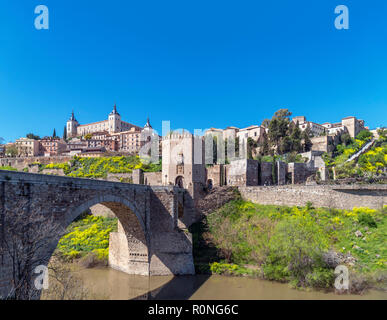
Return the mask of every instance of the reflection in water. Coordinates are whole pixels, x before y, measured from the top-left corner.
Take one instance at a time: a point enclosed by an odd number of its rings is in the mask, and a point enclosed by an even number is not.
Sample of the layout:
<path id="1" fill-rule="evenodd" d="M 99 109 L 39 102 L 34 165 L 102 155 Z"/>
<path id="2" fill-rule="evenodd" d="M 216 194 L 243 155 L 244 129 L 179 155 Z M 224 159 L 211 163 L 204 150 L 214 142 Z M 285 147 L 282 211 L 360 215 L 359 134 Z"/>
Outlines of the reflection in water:
<path id="1" fill-rule="evenodd" d="M 326 293 L 313 291 L 309 292 L 291 289 L 288 285 L 264 280 L 238 277 L 214 276 L 197 275 L 195 276 L 181 276 L 177 277 L 169 276 L 154 276 L 150 277 L 131 275 L 108 268 L 81 269 L 78 274 L 83 280 L 86 287 L 93 293 L 97 294 L 105 299 L 136 299 L 143 300 L 164 299 L 168 300 L 179 299 L 194 299 L 198 300 L 215 299 L 228 299 L 233 300 L 248 299 L 252 300 L 281 299 L 301 300 L 306 299 L 376 299 L 387 300 L 387 293 L 379 291 L 373 290 L 362 296 L 358 295 L 337 295 L 333 293 Z"/>

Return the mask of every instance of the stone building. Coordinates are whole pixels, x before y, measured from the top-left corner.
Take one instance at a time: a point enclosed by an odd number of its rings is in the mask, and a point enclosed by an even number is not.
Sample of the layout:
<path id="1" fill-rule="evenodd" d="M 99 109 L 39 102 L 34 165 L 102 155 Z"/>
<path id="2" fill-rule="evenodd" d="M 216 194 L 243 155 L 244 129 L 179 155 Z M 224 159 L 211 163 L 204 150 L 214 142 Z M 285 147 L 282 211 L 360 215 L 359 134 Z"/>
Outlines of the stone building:
<path id="1" fill-rule="evenodd" d="M 239 152 L 243 158 L 247 150 L 247 143 L 249 138 L 253 139 L 256 143 L 262 143 L 267 137 L 266 132 L 267 134 L 267 130 L 264 126 L 252 125 L 246 128 L 238 129 L 240 128 L 230 126 L 224 129 L 210 128 L 205 133 L 205 137 L 211 136 L 215 136 L 219 139 L 222 138 L 224 142 L 227 141 L 239 139 Z M 257 150 L 253 151 L 256 152 Z"/>
<path id="2" fill-rule="evenodd" d="M 364 120 L 360 120 L 353 116 L 351 116 L 342 119 L 342 125 L 347 128 L 347 129 L 349 133 L 352 138 L 355 138 L 360 132 L 361 131 L 365 129 L 364 124 Z"/>
<path id="3" fill-rule="evenodd" d="M 112 112 L 108 115 L 108 119 L 101 121 L 82 125 L 76 120 L 73 111 L 70 118 L 67 122 L 66 129 L 67 127 L 67 137 L 71 138 L 77 136 L 82 136 L 87 134 L 107 131 L 109 134 L 127 131 L 134 127 L 138 130 L 142 128 L 121 120 L 121 116 L 117 110 L 116 105 L 114 105 Z"/>
<path id="4" fill-rule="evenodd" d="M 193 135 L 189 133 L 176 133 L 172 132 L 163 138 L 162 143 L 162 181 L 163 185 L 174 185 L 190 190 L 193 194 L 196 186 L 200 183 L 203 187 L 206 183 L 206 178 L 204 152 L 204 141 L 203 137 Z"/>
<path id="5" fill-rule="evenodd" d="M 367 128 L 364 125 L 364 120 L 360 120 L 353 116 L 349 117 L 343 118 L 341 122 L 337 123 L 329 123 L 329 122 L 322 124 L 324 127 L 328 129 L 328 134 L 334 134 L 348 132 L 352 138 L 355 138 L 359 132 Z"/>
<path id="6" fill-rule="evenodd" d="M 17 156 L 20 157 L 31 157 L 38 156 L 39 154 L 39 141 L 34 139 L 24 138 L 20 138 L 15 141 L 15 146 L 17 150 Z"/>
<path id="7" fill-rule="evenodd" d="M 67 147 L 66 142 L 61 139 L 57 138 L 49 137 L 45 137 L 40 140 L 39 141 L 39 155 L 48 156 L 52 156 L 59 155 L 65 152 Z"/>
<path id="8" fill-rule="evenodd" d="M 237 134 L 238 139 L 239 137 L 239 144 L 245 146 L 247 145 L 247 142 L 249 138 L 253 139 L 255 141 L 260 142 L 264 142 L 261 140 L 265 138 L 266 129 L 263 126 L 253 125 L 246 128 L 242 129 L 241 128 Z"/>
<path id="9" fill-rule="evenodd" d="M 138 154 L 147 141 L 151 141 L 151 136 L 155 134 L 148 117 L 147 121 L 144 127 L 137 126 L 123 121 L 121 119 L 121 115 L 119 114 L 115 105 L 107 120 L 83 125 L 80 125 L 76 119 L 73 112 L 66 125 L 67 135 L 71 139 L 70 144 L 74 141 L 78 141 L 77 136 L 80 141 L 84 141 L 81 145 L 73 146 L 68 148 L 67 153 L 80 153 L 85 148 L 104 148 L 108 151 L 116 151 L 134 154 Z M 85 139 L 85 135 L 89 136 Z"/>
<path id="10" fill-rule="evenodd" d="M 295 116 L 297 117 L 293 117 L 292 121 L 295 123 L 298 123 L 298 125 L 301 131 L 303 131 L 307 129 L 309 129 L 310 133 L 314 135 L 315 136 L 319 136 L 325 133 L 327 133 L 327 129 L 322 125 L 315 123 L 316 122 L 307 121 L 305 116 Z"/>

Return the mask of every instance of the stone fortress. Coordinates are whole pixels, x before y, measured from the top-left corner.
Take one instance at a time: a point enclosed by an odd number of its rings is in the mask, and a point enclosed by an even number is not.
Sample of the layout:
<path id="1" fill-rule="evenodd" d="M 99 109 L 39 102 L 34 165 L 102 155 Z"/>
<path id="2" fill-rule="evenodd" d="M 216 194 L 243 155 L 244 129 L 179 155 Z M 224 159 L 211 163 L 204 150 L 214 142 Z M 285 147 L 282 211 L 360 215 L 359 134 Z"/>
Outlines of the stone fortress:
<path id="1" fill-rule="evenodd" d="M 66 125 L 67 133 L 67 137 L 72 138 L 72 137 L 83 136 L 87 134 L 95 133 L 100 132 L 107 132 L 110 134 L 122 132 L 130 130 L 133 128 L 136 130 L 141 130 L 142 128 L 121 120 L 121 116 L 118 112 L 115 104 L 112 111 L 108 116 L 109 119 L 93 123 L 80 125 L 76 119 L 73 111 L 70 118 L 67 122 L 67 127 Z"/>

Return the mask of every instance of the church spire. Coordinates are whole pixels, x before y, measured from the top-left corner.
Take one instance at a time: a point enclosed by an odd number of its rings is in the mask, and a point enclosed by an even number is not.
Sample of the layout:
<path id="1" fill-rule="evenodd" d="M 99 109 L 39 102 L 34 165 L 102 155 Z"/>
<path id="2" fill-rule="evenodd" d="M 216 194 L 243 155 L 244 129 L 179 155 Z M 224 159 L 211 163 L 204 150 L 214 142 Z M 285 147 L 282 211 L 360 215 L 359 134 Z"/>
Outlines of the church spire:
<path id="1" fill-rule="evenodd" d="M 70 121 L 76 121 L 74 114 L 74 110 L 72 110 L 72 115 L 71 113 Z"/>
<path id="2" fill-rule="evenodd" d="M 144 127 L 145 128 L 152 128 L 152 126 L 150 124 L 149 115 L 147 118 L 147 121 Z"/>
<path id="3" fill-rule="evenodd" d="M 113 111 L 110 113 L 113 114 L 119 115 L 119 113 L 117 111 L 116 102 L 113 107 Z"/>

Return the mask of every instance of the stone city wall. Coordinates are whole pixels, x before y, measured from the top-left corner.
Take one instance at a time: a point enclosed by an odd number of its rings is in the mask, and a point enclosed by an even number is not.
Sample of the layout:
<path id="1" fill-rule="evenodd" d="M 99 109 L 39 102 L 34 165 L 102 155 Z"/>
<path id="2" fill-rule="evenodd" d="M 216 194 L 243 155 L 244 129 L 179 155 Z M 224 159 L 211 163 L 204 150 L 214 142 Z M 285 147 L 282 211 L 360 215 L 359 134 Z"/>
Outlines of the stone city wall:
<path id="1" fill-rule="evenodd" d="M 250 186 L 258 185 L 258 161 L 252 160 L 244 159 L 242 160 L 238 160 L 232 161 L 230 166 L 227 167 L 227 185 L 234 186 L 241 186 L 245 185 Z"/>
<path id="2" fill-rule="evenodd" d="M 366 207 L 376 209 L 380 209 L 387 204 L 387 185 L 345 185 L 341 186 L 319 185 L 313 186 L 291 185 L 286 186 L 248 187 L 240 187 L 238 188 L 243 198 L 254 203 L 295 206 L 305 206 L 308 201 L 312 202 L 313 206 L 318 207 L 326 207 L 351 210 L 354 207 Z"/>
<path id="3" fill-rule="evenodd" d="M 64 156 L 53 156 L 49 157 L 27 157 L 21 158 L 23 157 L 17 158 L 19 157 L 11 158 L 0 158 L 0 166 L 10 166 L 15 168 L 19 170 L 22 170 L 27 167 L 31 166 L 35 163 L 40 163 L 46 165 L 46 164 L 55 163 L 64 163 L 69 161 L 74 157 Z"/>
<path id="4" fill-rule="evenodd" d="M 145 172 L 143 173 L 144 179 L 144 184 L 147 185 L 151 185 L 158 186 L 162 185 L 162 172 Z"/>

